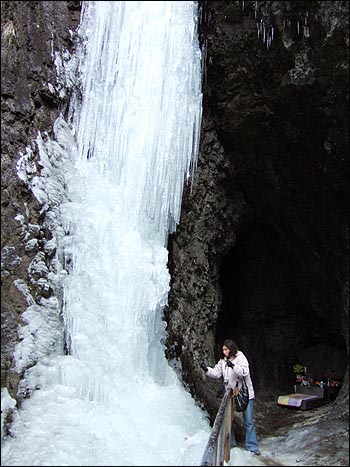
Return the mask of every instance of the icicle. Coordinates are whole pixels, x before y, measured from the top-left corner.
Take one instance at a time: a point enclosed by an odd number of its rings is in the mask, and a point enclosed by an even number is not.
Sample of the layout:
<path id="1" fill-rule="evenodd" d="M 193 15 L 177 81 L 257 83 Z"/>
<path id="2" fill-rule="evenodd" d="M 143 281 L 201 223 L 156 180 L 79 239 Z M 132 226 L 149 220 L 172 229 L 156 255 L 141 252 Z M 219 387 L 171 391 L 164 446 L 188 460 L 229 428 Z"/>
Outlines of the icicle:
<path id="1" fill-rule="evenodd" d="M 254 3 L 254 16 L 256 20 L 257 17 L 258 7 L 258 3 L 256 0 Z"/>

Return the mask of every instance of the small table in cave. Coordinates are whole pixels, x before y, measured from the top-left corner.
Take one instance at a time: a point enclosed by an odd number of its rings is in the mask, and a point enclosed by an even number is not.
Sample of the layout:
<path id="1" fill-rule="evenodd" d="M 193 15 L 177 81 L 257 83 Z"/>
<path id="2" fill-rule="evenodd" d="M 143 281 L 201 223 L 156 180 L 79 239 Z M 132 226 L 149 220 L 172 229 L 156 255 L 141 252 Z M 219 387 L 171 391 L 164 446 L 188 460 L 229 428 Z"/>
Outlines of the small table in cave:
<path id="1" fill-rule="evenodd" d="M 281 396 L 279 396 L 277 403 L 282 406 L 291 407 L 297 409 L 306 410 L 317 407 L 335 399 L 340 389 L 340 385 L 324 386 L 322 387 L 318 384 L 295 384 L 294 389 L 295 393 Z"/>
<path id="2" fill-rule="evenodd" d="M 312 384 L 309 386 L 303 386 L 306 387 L 315 388 L 319 388 L 323 390 L 323 399 L 326 401 L 334 401 L 339 393 L 341 386 L 340 382 L 334 383 L 336 384 L 331 383 L 330 385 L 326 384 L 322 387 L 318 384 Z M 302 389 L 303 384 L 295 384 L 294 387 L 294 391 L 297 393 L 303 392 Z M 311 391 L 309 392 L 312 392 L 312 388 Z"/>

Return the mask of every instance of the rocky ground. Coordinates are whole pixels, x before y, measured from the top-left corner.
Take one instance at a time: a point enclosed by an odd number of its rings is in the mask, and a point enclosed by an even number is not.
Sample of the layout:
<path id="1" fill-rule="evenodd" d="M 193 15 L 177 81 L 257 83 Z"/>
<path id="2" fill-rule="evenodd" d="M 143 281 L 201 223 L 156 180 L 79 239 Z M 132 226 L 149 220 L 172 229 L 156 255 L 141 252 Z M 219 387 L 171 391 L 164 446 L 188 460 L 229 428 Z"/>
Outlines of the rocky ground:
<path id="1" fill-rule="evenodd" d="M 291 409 L 279 406 L 274 402 L 257 402 L 256 413 L 256 428 L 260 446 L 263 456 L 252 465 L 306 465 L 349 466 L 349 420 L 345 417 L 336 417 L 332 415 L 332 403 L 313 409 L 304 411 Z"/>

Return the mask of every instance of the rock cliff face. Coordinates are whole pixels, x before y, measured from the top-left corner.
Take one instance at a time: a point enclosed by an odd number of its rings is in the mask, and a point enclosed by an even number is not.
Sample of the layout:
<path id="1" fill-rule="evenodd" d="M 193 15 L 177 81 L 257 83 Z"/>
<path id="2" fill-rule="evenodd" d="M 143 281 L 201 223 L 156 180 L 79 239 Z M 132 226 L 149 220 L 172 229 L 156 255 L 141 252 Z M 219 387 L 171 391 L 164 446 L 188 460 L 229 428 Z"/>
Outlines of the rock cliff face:
<path id="1" fill-rule="evenodd" d="M 348 165 L 348 4 L 344 2 L 202 2 L 200 32 L 206 59 L 204 83 L 204 116 L 198 169 L 191 194 L 186 195 L 179 228 L 169 242 L 172 287 L 167 314 L 168 329 L 167 350 L 169 357 L 181 359 L 183 376 L 191 389 L 214 416 L 217 406 L 215 395 L 217 384 L 204 378 L 198 365 L 201 360 L 212 366 L 220 356 L 218 344 L 225 337 L 232 337 L 249 358 L 252 375 L 259 398 L 274 397 L 292 388 L 292 365 L 298 361 L 305 365 L 309 374 L 319 377 L 343 377 L 347 369 L 348 335 L 348 275 L 347 252 L 348 237 L 346 207 L 348 196 L 347 173 Z M 347 398 L 346 377 L 340 399 Z"/>
<path id="2" fill-rule="evenodd" d="M 45 215 L 41 206 L 22 180 L 17 175 L 17 163 L 20 153 L 24 153 L 28 146 L 33 150 L 33 158 L 37 157 L 33 143 L 39 131 L 52 135 L 52 126 L 60 111 L 64 111 L 66 99 L 51 91 L 61 85 L 57 83 L 55 59 L 51 51 L 62 51 L 71 49 L 73 45 L 70 30 L 74 30 L 80 17 L 80 1 L 61 2 L 39 1 L 22 2 L 16 1 L 1 1 L 1 7 L 1 102 L 2 122 L 1 126 L 2 144 L 1 167 L 1 230 L 2 234 L 1 343 L 2 356 L 1 365 L 1 386 L 9 389 L 10 393 L 16 396 L 19 374 L 13 371 L 13 349 L 19 338 L 17 332 L 18 326 L 22 321 L 21 315 L 31 303 L 26 302 L 27 290 L 31 295 L 33 303 L 39 303 L 42 297 L 49 298 L 54 291 L 42 287 L 40 281 L 41 275 L 32 276 L 28 269 L 35 257 L 40 257 L 47 268 L 55 252 L 44 247 L 53 235 L 44 223 Z M 64 96 L 64 88 L 60 94 Z"/>
<path id="3" fill-rule="evenodd" d="M 219 343 L 225 337 L 234 338 L 250 360 L 252 374 L 259 399 L 269 399 L 292 384 L 291 366 L 298 360 L 318 377 L 344 377 L 347 367 L 348 343 L 347 193 L 348 111 L 348 4 L 344 2 L 308 1 L 298 2 L 267 2 L 201 1 L 199 28 L 205 62 L 205 74 L 203 79 L 204 113 L 198 169 L 191 190 L 188 186 L 184 196 L 181 224 L 169 240 L 169 267 L 172 279 L 169 305 L 165 311 L 167 325 L 166 352 L 169 359 L 181 361 L 183 379 L 195 397 L 214 417 L 218 403 L 215 397 L 217 382 L 205 380 L 197 364 L 202 360 L 211 365 L 219 358 Z M 52 236 L 42 208 L 17 175 L 16 165 L 20 154 L 36 138 L 38 130 L 52 134 L 52 125 L 59 112 L 64 111 L 68 97 L 65 93 L 53 92 L 48 83 L 59 89 L 52 51 L 73 48 L 70 31 L 76 28 L 80 12 L 80 2 L 6 2 L 1 2 L 2 45 L 2 385 L 16 395 L 19 375 L 12 371 L 14 346 L 18 340 L 17 330 L 27 303 L 22 287 L 27 287 L 34 301 L 50 297 L 55 292 L 41 286 L 40 278 L 29 276 L 28 267 L 37 254 L 48 268 L 54 252 L 46 247 Z M 346 401 L 348 386 L 344 384 L 338 400 Z M 335 404 L 335 410 L 342 414 L 341 405 Z"/>

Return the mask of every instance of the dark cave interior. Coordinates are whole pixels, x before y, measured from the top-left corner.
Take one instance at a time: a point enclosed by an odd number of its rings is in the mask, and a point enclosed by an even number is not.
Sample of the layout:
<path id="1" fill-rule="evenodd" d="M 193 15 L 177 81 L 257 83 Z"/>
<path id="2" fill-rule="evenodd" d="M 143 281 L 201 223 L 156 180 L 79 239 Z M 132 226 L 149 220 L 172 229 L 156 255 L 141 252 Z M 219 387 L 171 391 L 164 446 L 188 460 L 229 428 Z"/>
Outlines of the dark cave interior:
<path id="1" fill-rule="evenodd" d="M 306 369 L 306 375 L 314 379 L 342 380 L 347 366 L 347 355 L 344 338 L 332 323 L 337 317 L 322 314 L 307 306 L 308 290 L 304 290 L 298 276 L 298 263 L 282 242 L 276 230 L 262 220 L 256 218 L 242 225 L 235 243 L 222 259 L 220 270 L 220 284 L 222 292 L 222 303 L 216 326 L 216 357 L 220 357 L 221 342 L 226 338 L 232 338 L 248 358 L 252 377 L 256 390 L 268 394 L 288 393 L 292 391 L 295 380 L 293 365 L 300 362 Z"/>

